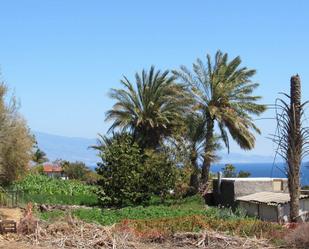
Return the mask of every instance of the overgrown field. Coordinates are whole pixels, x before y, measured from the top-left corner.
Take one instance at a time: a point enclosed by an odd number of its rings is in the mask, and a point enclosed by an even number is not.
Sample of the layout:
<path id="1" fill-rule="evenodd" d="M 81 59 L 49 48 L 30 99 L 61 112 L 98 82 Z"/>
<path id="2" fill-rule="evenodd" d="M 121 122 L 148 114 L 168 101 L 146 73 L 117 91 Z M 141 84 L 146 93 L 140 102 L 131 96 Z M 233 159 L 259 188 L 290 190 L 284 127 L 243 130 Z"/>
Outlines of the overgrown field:
<path id="1" fill-rule="evenodd" d="M 284 230 L 280 225 L 247 217 L 242 210 L 221 209 L 214 207 L 205 207 L 203 199 L 199 196 L 196 196 L 177 200 L 173 199 L 168 199 L 163 205 L 159 199 L 154 197 L 150 202 L 150 206 L 143 206 L 127 207 L 119 209 L 112 209 L 94 207 L 92 208 L 83 208 L 67 211 L 54 211 L 38 213 L 39 217 L 44 220 L 51 222 L 68 216 L 72 216 L 83 221 L 90 223 L 96 223 L 102 225 L 115 225 L 119 230 L 128 229 L 139 235 L 146 237 L 168 237 L 178 232 L 198 232 L 204 230 L 220 231 L 230 235 L 249 236 L 273 239 L 277 242 Z M 14 184 L 14 189 L 23 191 L 25 193 L 24 200 L 26 202 L 53 204 L 62 204 L 95 205 L 98 203 L 95 193 L 97 187 L 84 184 L 77 181 L 61 180 L 49 178 L 41 175 L 28 175 L 25 179 Z"/>
<path id="2" fill-rule="evenodd" d="M 91 206 L 96 205 L 98 201 L 95 193 L 98 187 L 95 186 L 87 185 L 81 182 L 74 180 L 64 180 L 52 178 L 43 175 L 35 174 L 29 174 L 23 179 L 14 183 L 12 189 L 20 191 L 24 194 L 20 195 L 24 202 L 30 202 L 42 204 L 56 204 L 79 205 L 86 205 Z"/>
<path id="3" fill-rule="evenodd" d="M 133 229 L 136 233 L 148 235 L 156 234 L 162 236 L 169 236 L 177 232 L 198 232 L 205 229 L 209 229 L 217 231 L 222 231 L 232 235 L 264 237 L 270 238 L 277 234 L 282 232 L 283 228 L 279 225 L 267 222 L 263 222 L 246 216 L 240 209 L 233 212 L 229 209 L 209 208 L 205 208 L 202 198 L 196 196 L 178 201 L 169 201 L 165 204 L 159 205 L 155 203 L 147 207 L 130 207 L 119 209 L 101 209 L 97 208 L 87 209 L 79 209 L 67 212 L 63 211 L 57 211 L 42 213 L 40 215 L 43 220 L 53 221 L 65 216 L 70 215 L 87 222 L 96 223 L 103 225 L 110 225 L 114 224 L 121 229 Z"/>

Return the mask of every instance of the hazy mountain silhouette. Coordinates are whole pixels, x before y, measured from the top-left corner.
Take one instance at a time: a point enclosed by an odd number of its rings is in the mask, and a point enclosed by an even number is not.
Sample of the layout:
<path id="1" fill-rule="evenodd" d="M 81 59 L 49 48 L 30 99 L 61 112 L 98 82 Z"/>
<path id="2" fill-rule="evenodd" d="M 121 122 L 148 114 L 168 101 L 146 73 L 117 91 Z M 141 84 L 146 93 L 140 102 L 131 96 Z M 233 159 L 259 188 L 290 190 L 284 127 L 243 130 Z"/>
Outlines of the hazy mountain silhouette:
<path id="1" fill-rule="evenodd" d="M 57 159 L 61 159 L 71 161 L 82 161 L 91 167 L 96 166 L 96 163 L 101 160 L 96 156 L 97 152 L 93 149 L 89 149 L 89 146 L 96 144 L 96 139 L 83 138 L 75 137 L 69 137 L 56 135 L 40 132 L 34 132 L 39 146 L 47 155 L 51 162 Z M 220 163 L 268 163 L 273 161 L 273 156 L 266 156 L 250 154 L 246 153 L 232 153 L 228 154 L 223 150 L 218 154 L 221 158 Z"/>
<path id="2" fill-rule="evenodd" d="M 95 155 L 98 153 L 94 150 L 88 147 L 96 144 L 96 139 L 83 138 L 75 137 L 69 137 L 56 135 L 40 132 L 34 132 L 34 134 L 38 143 L 39 148 L 43 150 L 46 153 L 49 160 L 53 161 L 57 159 L 61 159 L 71 161 L 81 161 L 85 163 L 89 166 L 95 166 L 99 158 Z"/>

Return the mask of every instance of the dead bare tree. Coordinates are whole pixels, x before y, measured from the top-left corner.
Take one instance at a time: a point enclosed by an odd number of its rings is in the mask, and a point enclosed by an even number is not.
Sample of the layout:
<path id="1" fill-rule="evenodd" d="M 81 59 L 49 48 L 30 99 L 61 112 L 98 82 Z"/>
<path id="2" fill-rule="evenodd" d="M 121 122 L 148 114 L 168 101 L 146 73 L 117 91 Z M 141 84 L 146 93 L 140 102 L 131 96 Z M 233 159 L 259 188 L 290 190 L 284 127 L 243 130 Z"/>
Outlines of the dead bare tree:
<path id="1" fill-rule="evenodd" d="M 309 131 L 308 127 L 304 127 L 304 107 L 309 102 L 301 103 L 301 81 L 299 75 L 296 75 L 291 77 L 290 95 L 283 93 L 290 101 L 289 103 L 282 99 L 277 99 L 276 104 L 276 110 L 277 130 L 272 139 L 278 146 L 276 152 L 285 160 L 287 167 L 286 166 L 287 172 L 290 197 L 290 220 L 294 222 L 298 221 L 299 213 L 300 181 L 300 169 L 303 158 L 309 154 Z"/>

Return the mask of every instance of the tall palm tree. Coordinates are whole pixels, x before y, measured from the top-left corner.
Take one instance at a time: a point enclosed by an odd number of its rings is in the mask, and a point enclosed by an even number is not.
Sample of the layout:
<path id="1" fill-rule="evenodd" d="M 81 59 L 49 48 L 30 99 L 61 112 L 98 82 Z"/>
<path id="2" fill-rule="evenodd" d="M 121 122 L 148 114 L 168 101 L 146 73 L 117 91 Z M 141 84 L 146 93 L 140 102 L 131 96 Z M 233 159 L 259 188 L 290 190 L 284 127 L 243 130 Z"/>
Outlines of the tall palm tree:
<path id="1" fill-rule="evenodd" d="M 205 135 L 205 120 L 202 115 L 193 112 L 188 115 L 187 116 L 185 120 L 186 124 L 186 128 L 185 137 L 189 145 L 189 157 L 192 168 L 192 173 L 191 173 L 189 186 L 190 186 L 190 194 L 194 195 L 198 192 L 199 184 L 199 172 L 198 159 L 201 154 L 201 152 Z"/>
<path id="2" fill-rule="evenodd" d="M 188 109 L 189 98 L 184 86 L 175 83 L 175 77 L 169 75 L 169 71 L 155 71 L 153 65 L 147 73 L 144 69 L 141 74 L 136 73 L 135 78 L 135 87 L 125 76 L 121 83 L 125 89 L 112 89 L 110 93 L 110 97 L 116 100 L 113 108 L 106 113 L 106 121 L 112 120 L 113 123 L 109 130 L 119 129 L 131 131 L 134 137 L 139 143 L 142 149 L 149 148 L 156 149 L 160 143 L 161 139 L 164 137 L 170 136 L 180 123 L 183 115 Z"/>
<path id="3" fill-rule="evenodd" d="M 301 100 L 301 81 L 299 75 L 291 76 L 290 85 L 290 95 L 284 94 L 289 100 L 289 102 L 282 99 L 278 99 L 276 105 L 277 112 L 276 116 L 277 122 L 277 129 L 276 134 L 273 135 L 273 141 L 278 145 L 277 152 L 285 161 L 287 165 L 287 172 L 290 196 L 290 218 L 292 222 L 298 221 L 299 213 L 300 179 L 300 171 L 302 160 L 309 155 L 309 128 L 304 126 L 305 116 L 305 108 L 309 101 L 303 102 Z"/>
<path id="4" fill-rule="evenodd" d="M 265 111 L 265 106 L 260 104 L 256 103 L 261 97 L 252 95 L 253 91 L 260 85 L 251 81 L 251 77 L 257 72 L 242 66 L 240 69 L 241 57 L 237 57 L 228 62 L 228 54 L 217 51 L 213 64 L 210 55 L 207 55 L 206 66 L 199 58 L 193 65 L 193 73 L 183 65 L 180 69 L 172 72 L 184 83 L 191 87 L 191 92 L 196 102 L 196 109 L 205 116 L 206 121 L 205 130 L 205 143 L 203 156 L 202 175 L 202 181 L 205 186 L 207 182 L 209 174 L 210 166 L 216 155 L 215 152 L 217 146 L 215 132 L 215 124 L 217 124 L 221 138 L 229 151 L 229 140 L 228 132 L 242 149 L 249 150 L 253 148 L 255 144 L 255 137 L 253 132 L 261 133 L 253 122 L 251 115 L 259 115 Z"/>

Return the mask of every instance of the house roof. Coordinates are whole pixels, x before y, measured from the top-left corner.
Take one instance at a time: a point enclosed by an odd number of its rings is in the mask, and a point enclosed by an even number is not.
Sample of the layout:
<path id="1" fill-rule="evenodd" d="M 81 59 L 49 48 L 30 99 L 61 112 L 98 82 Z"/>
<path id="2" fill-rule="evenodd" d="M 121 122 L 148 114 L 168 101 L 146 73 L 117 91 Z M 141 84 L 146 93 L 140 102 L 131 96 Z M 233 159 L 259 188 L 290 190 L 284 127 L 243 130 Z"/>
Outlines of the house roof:
<path id="1" fill-rule="evenodd" d="M 252 194 L 244 196 L 243 196 L 236 198 L 237 201 L 241 201 L 255 203 L 261 203 L 269 205 L 276 206 L 290 202 L 290 198 L 289 193 L 271 192 L 259 192 L 257 193 Z M 302 199 L 309 198 L 309 196 L 307 195 L 300 195 L 300 199 Z"/>
<path id="2" fill-rule="evenodd" d="M 45 165 L 43 165 L 43 172 L 48 173 L 57 172 L 61 172 L 63 171 L 61 166 L 57 165 L 47 164 Z"/>
<path id="3" fill-rule="evenodd" d="M 247 178 L 221 178 L 221 180 L 226 181 L 255 181 L 257 182 L 262 181 L 277 181 L 275 180 L 287 181 L 287 178 L 278 178 L 262 177 L 249 177 Z"/>

